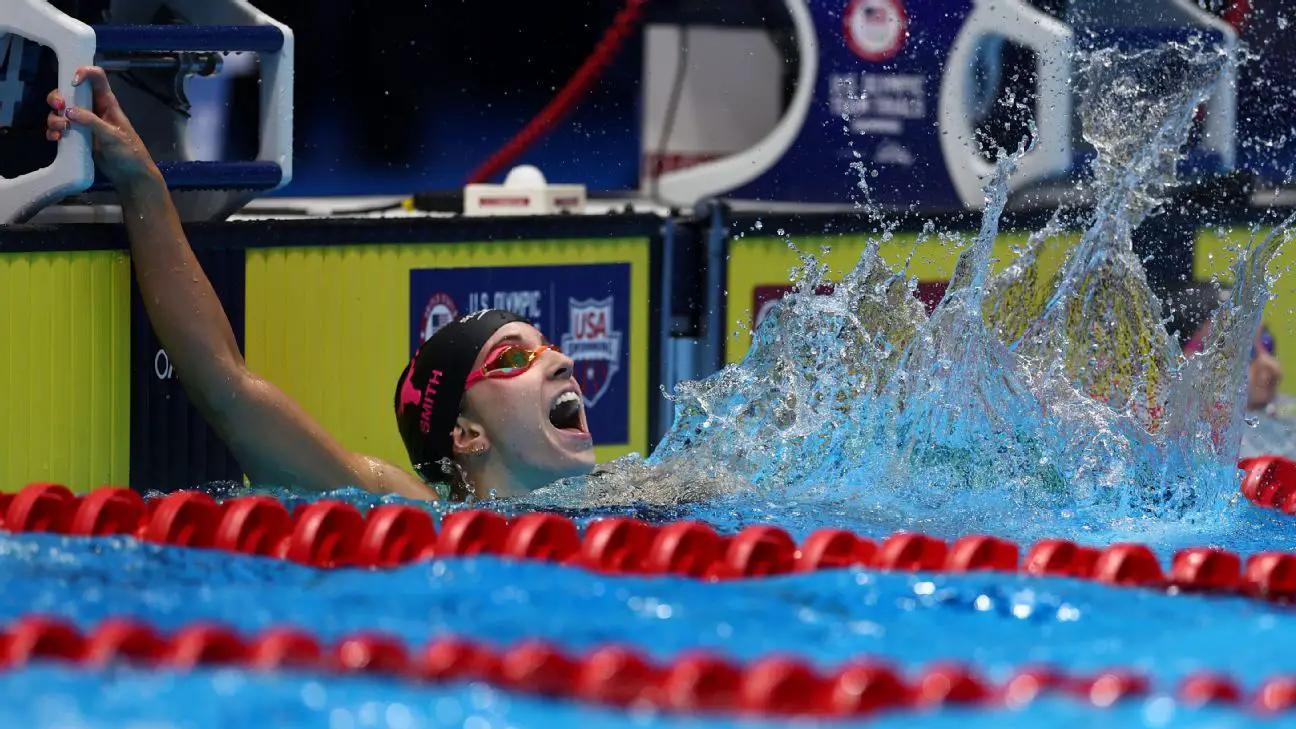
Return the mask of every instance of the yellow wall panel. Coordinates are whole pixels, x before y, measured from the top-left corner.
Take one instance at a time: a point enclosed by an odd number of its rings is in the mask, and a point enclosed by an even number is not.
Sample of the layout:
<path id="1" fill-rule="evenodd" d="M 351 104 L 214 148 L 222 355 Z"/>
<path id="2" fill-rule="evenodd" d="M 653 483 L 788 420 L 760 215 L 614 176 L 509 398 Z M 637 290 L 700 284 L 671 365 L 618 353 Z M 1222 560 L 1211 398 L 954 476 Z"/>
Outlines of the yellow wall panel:
<path id="1" fill-rule="evenodd" d="M 125 485 L 129 479 L 130 353 L 130 262 L 123 252 L 0 253 L 0 365 L 0 489 L 13 491 L 32 481 L 58 481 L 78 492 L 107 483 Z"/>

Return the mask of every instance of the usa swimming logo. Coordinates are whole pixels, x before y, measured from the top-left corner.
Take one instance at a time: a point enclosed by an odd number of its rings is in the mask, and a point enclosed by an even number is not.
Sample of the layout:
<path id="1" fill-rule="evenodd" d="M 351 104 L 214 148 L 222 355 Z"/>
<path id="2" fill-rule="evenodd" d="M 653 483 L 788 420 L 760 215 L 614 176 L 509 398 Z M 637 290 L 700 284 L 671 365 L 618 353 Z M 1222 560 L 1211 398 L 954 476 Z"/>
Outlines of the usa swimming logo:
<path id="1" fill-rule="evenodd" d="M 586 407 L 594 407 L 607 390 L 614 376 L 619 372 L 622 350 L 622 333 L 613 329 L 613 296 L 603 299 L 569 300 L 569 329 L 562 337 L 561 348 L 575 363 L 575 378 L 581 387 Z"/>
<path id="2" fill-rule="evenodd" d="M 426 341 L 441 328 L 455 319 L 459 314 L 454 300 L 448 295 L 443 292 L 436 292 L 429 299 L 425 307 L 420 324 L 420 344 Z"/>

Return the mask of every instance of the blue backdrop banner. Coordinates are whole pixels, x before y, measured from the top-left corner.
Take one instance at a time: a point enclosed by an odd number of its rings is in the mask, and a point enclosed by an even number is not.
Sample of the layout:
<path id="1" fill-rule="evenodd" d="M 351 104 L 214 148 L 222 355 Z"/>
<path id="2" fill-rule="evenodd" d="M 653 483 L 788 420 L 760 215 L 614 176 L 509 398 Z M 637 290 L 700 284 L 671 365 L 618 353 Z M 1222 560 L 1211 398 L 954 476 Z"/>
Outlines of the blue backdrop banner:
<path id="1" fill-rule="evenodd" d="M 505 308 L 531 320 L 554 343 L 558 345 L 575 361 L 575 375 L 583 391 L 589 425 L 599 445 L 629 442 L 630 389 L 629 378 L 631 263 L 505 267 L 415 269 L 410 271 L 410 313 L 411 355 L 433 333 L 457 316 L 485 308 Z"/>

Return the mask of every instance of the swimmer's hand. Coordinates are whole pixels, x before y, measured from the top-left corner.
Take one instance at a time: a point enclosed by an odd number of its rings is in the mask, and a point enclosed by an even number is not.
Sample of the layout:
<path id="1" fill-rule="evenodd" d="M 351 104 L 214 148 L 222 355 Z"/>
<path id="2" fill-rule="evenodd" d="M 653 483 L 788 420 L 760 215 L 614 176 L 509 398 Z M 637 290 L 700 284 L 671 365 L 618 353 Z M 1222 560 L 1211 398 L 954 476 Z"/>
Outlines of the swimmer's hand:
<path id="1" fill-rule="evenodd" d="M 47 102 L 53 111 L 47 117 L 46 139 L 57 142 L 73 124 L 84 125 L 92 133 L 94 161 L 97 167 L 116 185 L 123 185 L 156 175 L 157 169 L 150 154 L 121 108 L 111 89 L 103 69 L 95 66 L 84 66 L 76 70 L 72 81 L 73 87 L 88 82 L 92 90 L 92 109 L 69 107 L 57 88 L 48 94 Z"/>

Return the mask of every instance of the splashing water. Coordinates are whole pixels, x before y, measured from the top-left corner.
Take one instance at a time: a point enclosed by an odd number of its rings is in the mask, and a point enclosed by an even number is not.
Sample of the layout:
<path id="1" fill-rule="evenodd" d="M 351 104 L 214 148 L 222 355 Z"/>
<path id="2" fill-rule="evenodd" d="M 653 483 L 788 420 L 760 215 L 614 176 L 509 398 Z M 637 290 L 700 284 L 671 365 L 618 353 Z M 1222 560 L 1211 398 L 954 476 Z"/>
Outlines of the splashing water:
<path id="1" fill-rule="evenodd" d="M 1019 259 L 991 278 L 991 253 L 1012 172 L 1025 149 L 999 156 L 978 236 L 960 255 L 945 297 L 929 318 L 913 294 L 914 282 L 884 263 L 877 252 L 889 233 L 869 241 L 857 264 L 827 296 L 819 292 L 828 274 L 826 265 L 807 254 L 793 273 L 794 289 L 760 323 L 744 361 L 675 389 L 676 420 L 649 459 L 625 458 L 580 483 L 575 500 L 585 504 L 681 503 L 754 490 L 776 504 L 819 497 L 882 523 L 925 526 L 961 533 L 981 525 L 1028 535 L 1038 523 L 1075 520 L 1078 529 L 1105 529 L 1141 521 L 1144 528 L 1219 514 L 1236 492 L 1246 355 L 1271 284 L 1265 267 L 1288 235 L 1289 220 L 1238 260 L 1232 297 L 1215 312 L 1206 353 L 1186 360 L 1161 323 L 1159 303 L 1133 250 L 1132 233 L 1164 200 L 1196 111 L 1232 61 L 1224 52 L 1189 41 L 1129 54 L 1102 48 L 1086 55 L 1079 75 L 1084 136 L 1096 151 L 1090 183 L 1097 199 L 1084 234 L 1055 275 L 1041 274 L 1038 252 L 1064 228 L 1062 210 L 1030 238 Z M 943 238 L 928 225 L 919 241 Z"/>
<path id="2" fill-rule="evenodd" d="M 1175 43 L 1125 56 L 1106 48 L 1091 54 L 1080 85 L 1084 100 L 1080 107 L 1085 137 L 1098 153 L 1093 165 L 1093 187 L 1099 192 L 1092 223 L 1047 288 L 1047 297 L 996 302 L 993 313 L 1011 312 L 1006 332 L 1028 322 L 1011 348 L 1032 367 L 1033 387 L 1050 409 L 1085 427 L 1070 428 L 1065 467 L 1070 482 L 1088 494 L 1115 497 L 1126 509 L 1181 513 L 1197 499 L 1188 472 L 1167 472 L 1165 454 L 1140 457 L 1140 453 L 1178 444 L 1155 437 L 1162 426 L 1172 371 L 1180 354 L 1160 320 L 1160 305 L 1133 250 L 1132 231 L 1160 204 L 1163 191 L 1173 183 L 1178 151 L 1187 138 L 1195 109 L 1207 99 L 1229 60 L 1223 53 Z M 1178 458 L 1176 469 L 1192 469 L 1193 458 Z M 1017 306 L 1028 308 L 1042 303 L 1042 311 L 1013 312 Z M 1007 277 L 1021 275 L 1021 269 L 1009 269 Z M 1010 278 L 1000 290 L 1015 288 Z M 1166 479 L 1178 482 L 1167 490 Z"/>

